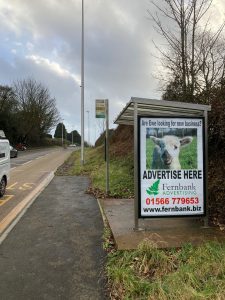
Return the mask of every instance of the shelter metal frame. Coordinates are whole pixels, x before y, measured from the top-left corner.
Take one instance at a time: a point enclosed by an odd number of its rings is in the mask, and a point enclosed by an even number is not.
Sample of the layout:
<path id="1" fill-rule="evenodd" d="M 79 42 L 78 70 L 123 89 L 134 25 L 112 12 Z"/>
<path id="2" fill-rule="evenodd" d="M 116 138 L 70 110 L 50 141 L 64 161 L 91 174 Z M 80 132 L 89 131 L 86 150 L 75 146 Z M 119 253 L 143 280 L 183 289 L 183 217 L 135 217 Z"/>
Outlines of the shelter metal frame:
<path id="1" fill-rule="evenodd" d="M 208 134 L 207 130 L 208 124 L 208 111 L 211 111 L 211 106 L 207 105 L 195 104 L 184 102 L 180 102 L 160 100 L 150 99 L 144 98 L 132 97 L 130 101 L 126 105 L 115 120 L 114 123 L 117 124 L 134 125 L 134 230 L 139 230 L 138 202 L 138 135 L 138 116 L 155 116 L 188 117 L 203 117 L 205 125 L 205 143 L 204 147 L 205 153 L 205 183 L 206 187 L 205 196 L 206 210 L 206 214 L 204 218 L 204 226 L 208 228 L 208 184 L 207 180 L 208 168 Z"/>

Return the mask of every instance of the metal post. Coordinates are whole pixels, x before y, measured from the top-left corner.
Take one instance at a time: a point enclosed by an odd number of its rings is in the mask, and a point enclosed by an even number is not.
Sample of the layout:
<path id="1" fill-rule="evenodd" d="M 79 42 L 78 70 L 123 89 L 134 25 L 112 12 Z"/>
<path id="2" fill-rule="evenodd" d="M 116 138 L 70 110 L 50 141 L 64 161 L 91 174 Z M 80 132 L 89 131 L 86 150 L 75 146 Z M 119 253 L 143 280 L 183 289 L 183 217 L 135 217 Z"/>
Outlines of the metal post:
<path id="1" fill-rule="evenodd" d="M 84 165 L 84 0 L 82 0 L 82 28 L 81 47 L 81 165 Z"/>
<path id="2" fill-rule="evenodd" d="M 208 117 L 206 109 L 204 112 L 204 117 L 205 133 L 204 131 L 205 137 L 205 143 L 204 147 L 205 153 L 205 162 L 204 160 L 205 168 L 205 200 L 204 198 L 205 202 L 206 215 L 204 218 L 204 228 L 208 228 L 209 226 L 209 219 L 208 202 Z"/>
<path id="3" fill-rule="evenodd" d="M 136 102 L 134 102 L 134 230 L 138 230 L 139 229 L 138 216 L 138 147 L 137 143 L 138 129 L 138 106 Z"/>
<path id="4" fill-rule="evenodd" d="M 85 111 L 88 113 L 88 145 L 90 145 L 90 130 L 89 117 L 89 110 Z"/>
<path id="5" fill-rule="evenodd" d="M 108 196 L 109 190 L 109 112 L 108 105 L 108 101 L 106 98 L 105 103 L 105 109 L 106 131 L 106 193 Z"/>

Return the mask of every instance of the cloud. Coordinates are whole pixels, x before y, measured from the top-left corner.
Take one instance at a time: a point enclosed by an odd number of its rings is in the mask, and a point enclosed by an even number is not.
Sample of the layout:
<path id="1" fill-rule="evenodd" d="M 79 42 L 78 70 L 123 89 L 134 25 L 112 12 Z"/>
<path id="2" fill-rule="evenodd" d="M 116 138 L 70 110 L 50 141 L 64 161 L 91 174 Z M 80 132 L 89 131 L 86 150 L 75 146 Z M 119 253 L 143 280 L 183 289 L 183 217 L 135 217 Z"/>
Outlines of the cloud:
<path id="1" fill-rule="evenodd" d="M 4 82 L 10 83 L 20 78 L 31 77 L 46 84 L 57 101 L 57 105 L 63 118 L 68 125 L 73 124 L 79 130 L 80 114 L 80 52 L 81 8 L 80 1 L 44 1 L 12 0 L 9 4 L 1 3 L 0 10 L 2 30 L 1 35 L 8 38 L 8 44 L 12 55 L 6 59 L 4 52 L 8 51 L 7 46 L 2 53 L 2 63 L 7 61 L 8 72 L 4 72 Z M 110 98 L 110 117 L 111 125 L 116 116 L 130 97 L 135 94 L 146 94 L 146 86 L 149 91 L 149 87 L 151 81 L 150 68 L 150 60 L 145 58 L 148 54 L 138 20 L 137 11 L 141 12 L 140 4 L 134 1 L 129 1 L 129 6 L 125 7 L 128 1 L 95 1 L 95 6 L 91 1 L 85 0 L 85 110 L 90 110 L 90 122 L 95 125 L 91 127 L 98 131 L 95 119 L 95 98 Z M 146 70 L 146 60 L 149 68 Z M 149 85 L 145 85 L 148 80 Z"/>
<path id="2" fill-rule="evenodd" d="M 23 0 L 11 0 L 9 1 L 0 1 L 0 37 L 2 42 L 0 49 L 0 84 L 12 84 L 15 80 L 31 77 L 42 82 L 49 87 L 52 96 L 56 98 L 58 108 L 68 127 L 74 127 L 80 131 L 80 80 L 81 58 L 81 0 L 41 0 L 37 1 Z M 159 63 L 151 54 L 155 52 L 152 40 L 161 41 L 153 28 L 152 23 L 148 18 L 147 10 L 150 6 L 149 0 L 84 0 L 85 44 L 85 111 L 90 110 L 89 114 L 92 133 L 92 143 L 99 130 L 95 116 L 95 99 L 109 99 L 110 111 L 110 126 L 113 126 L 113 121 L 131 96 L 151 98 L 160 98 L 160 93 L 157 89 L 158 83 L 153 74 L 158 72 Z M 222 0 L 216 0 L 216 7 L 222 12 L 225 6 Z M 223 18 L 223 12 L 219 16 Z M 87 119 L 87 112 L 84 117 Z"/>
<path id="3" fill-rule="evenodd" d="M 33 62 L 38 65 L 42 65 L 43 67 L 48 69 L 54 72 L 58 75 L 65 78 L 69 78 L 73 79 L 75 83 L 79 86 L 80 86 L 81 81 L 79 76 L 72 73 L 61 66 L 60 65 L 59 63 L 55 62 L 43 57 L 41 57 L 37 55 L 28 55 L 27 54 L 26 59 L 33 61 Z"/>

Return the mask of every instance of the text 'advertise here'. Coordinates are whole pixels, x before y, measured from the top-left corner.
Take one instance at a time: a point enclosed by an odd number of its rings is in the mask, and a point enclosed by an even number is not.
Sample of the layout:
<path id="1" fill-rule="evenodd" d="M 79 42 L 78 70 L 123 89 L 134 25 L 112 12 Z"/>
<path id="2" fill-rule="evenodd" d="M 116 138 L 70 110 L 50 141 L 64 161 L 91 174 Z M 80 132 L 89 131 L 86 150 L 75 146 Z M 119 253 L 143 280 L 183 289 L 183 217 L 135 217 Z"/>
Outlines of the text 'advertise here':
<path id="1" fill-rule="evenodd" d="M 188 118 L 166 117 L 139 117 L 138 121 L 139 145 L 139 217 L 197 216 L 205 215 L 204 190 L 204 118 L 198 118 L 192 117 Z"/>

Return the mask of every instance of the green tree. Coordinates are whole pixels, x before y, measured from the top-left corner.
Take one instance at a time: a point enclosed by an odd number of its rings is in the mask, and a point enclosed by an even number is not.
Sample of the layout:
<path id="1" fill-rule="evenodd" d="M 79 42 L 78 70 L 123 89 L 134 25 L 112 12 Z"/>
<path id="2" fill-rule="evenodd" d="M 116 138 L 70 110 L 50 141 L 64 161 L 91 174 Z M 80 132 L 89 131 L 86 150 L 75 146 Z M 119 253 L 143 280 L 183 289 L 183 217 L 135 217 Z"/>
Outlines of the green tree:
<path id="1" fill-rule="evenodd" d="M 67 138 L 71 143 L 79 145 L 81 144 L 81 137 L 79 133 L 78 134 L 77 130 L 75 130 L 73 131 L 69 133 L 68 132 Z"/>
<path id="2" fill-rule="evenodd" d="M 62 123 L 58 123 L 56 127 L 56 128 L 54 136 L 56 138 L 62 138 L 62 135 L 64 140 L 67 139 L 67 134 L 68 136 L 67 131 L 65 125 Z"/>

